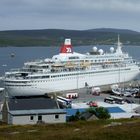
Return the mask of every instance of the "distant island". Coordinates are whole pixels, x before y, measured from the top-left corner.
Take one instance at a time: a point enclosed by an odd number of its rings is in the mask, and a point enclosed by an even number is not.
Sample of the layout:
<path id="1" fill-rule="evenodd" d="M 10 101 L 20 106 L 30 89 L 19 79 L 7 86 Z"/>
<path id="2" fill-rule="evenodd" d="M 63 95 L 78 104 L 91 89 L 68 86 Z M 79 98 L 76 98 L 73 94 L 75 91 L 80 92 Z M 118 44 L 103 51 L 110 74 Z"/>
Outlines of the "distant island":
<path id="1" fill-rule="evenodd" d="M 140 45 L 140 32 L 132 31 L 133 30 L 122 29 L 102 28 L 97 28 L 99 29 L 81 30 L 71 30 L 57 29 L 53 29 L 33 30 L 18 30 L 4 31 L 0 31 L 0 47 L 16 46 L 20 47 L 25 46 L 60 46 L 63 42 L 65 38 L 71 38 L 72 40 L 72 44 L 76 46 L 79 45 L 100 45 L 102 44 L 107 45 L 107 44 L 111 45 L 116 43 L 117 41 L 117 36 L 119 33 L 121 40 L 121 41 L 123 44 L 132 45 Z"/>

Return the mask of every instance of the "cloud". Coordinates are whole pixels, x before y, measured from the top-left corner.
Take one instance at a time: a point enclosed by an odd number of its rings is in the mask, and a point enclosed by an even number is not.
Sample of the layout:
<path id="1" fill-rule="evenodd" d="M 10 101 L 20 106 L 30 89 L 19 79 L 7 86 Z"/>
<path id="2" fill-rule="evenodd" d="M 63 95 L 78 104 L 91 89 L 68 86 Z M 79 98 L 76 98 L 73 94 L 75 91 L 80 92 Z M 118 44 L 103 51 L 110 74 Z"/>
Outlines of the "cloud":
<path id="1" fill-rule="evenodd" d="M 85 10 L 103 10 L 124 11 L 130 11 L 135 12 L 140 11 L 140 1 L 136 0 L 1 0 L 0 3 L 0 7 L 4 7 L 2 9 L 17 9 L 21 12 L 25 10 L 27 10 L 28 12 L 29 9 L 39 11 L 43 11 L 41 12 L 47 11 L 51 11 L 49 12 L 56 11 L 60 11 Z M 20 7 L 20 11 L 19 9 Z"/>
<path id="2" fill-rule="evenodd" d="M 76 1 L 72 0 L 70 1 L 71 5 L 73 2 L 73 6 L 79 9 L 86 10 L 105 10 L 118 11 L 122 10 L 120 11 L 128 11 L 135 12 L 140 11 L 140 1 L 136 0 L 74 0 Z"/>
<path id="3" fill-rule="evenodd" d="M 0 0 L 0 23 L 1 25 L 0 30 L 9 28 L 12 29 L 21 28 L 23 29 L 28 28 L 26 29 L 33 28 L 72 28 L 74 29 L 93 28 L 98 26 L 103 27 L 106 25 L 114 27 L 119 26 L 121 27 L 121 25 L 125 27 L 129 24 L 131 25 L 131 27 L 139 21 L 140 17 L 139 18 L 140 6 L 140 1 L 138 0 Z M 126 25 L 125 21 L 126 22 L 127 20 L 127 25 Z"/>

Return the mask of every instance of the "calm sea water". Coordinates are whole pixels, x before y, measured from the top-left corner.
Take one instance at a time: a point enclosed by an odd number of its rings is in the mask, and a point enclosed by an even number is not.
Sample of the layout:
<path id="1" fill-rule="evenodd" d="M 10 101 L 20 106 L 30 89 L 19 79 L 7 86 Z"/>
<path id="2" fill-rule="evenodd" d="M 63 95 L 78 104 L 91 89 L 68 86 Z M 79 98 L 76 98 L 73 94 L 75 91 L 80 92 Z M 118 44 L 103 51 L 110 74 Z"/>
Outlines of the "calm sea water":
<path id="1" fill-rule="evenodd" d="M 53 56 L 54 55 L 59 53 L 60 47 L 43 47 L 39 46 L 41 47 L 4 47 L 0 48 L 0 76 L 4 74 L 5 71 L 9 71 L 9 69 L 14 68 L 18 68 L 23 66 L 24 62 L 25 62 L 37 59 L 49 58 Z M 134 59 L 140 60 L 140 46 L 125 46 L 122 48 L 124 52 L 128 52 Z M 93 46 L 76 46 L 78 47 L 73 47 L 73 49 L 75 52 L 84 53 L 88 52 L 92 50 Z M 109 52 L 110 47 L 113 47 L 111 46 L 101 45 L 96 47 L 99 49 L 103 49 L 105 52 Z M 11 57 L 12 52 L 13 53 L 16 55 L 13 57 Z"/>

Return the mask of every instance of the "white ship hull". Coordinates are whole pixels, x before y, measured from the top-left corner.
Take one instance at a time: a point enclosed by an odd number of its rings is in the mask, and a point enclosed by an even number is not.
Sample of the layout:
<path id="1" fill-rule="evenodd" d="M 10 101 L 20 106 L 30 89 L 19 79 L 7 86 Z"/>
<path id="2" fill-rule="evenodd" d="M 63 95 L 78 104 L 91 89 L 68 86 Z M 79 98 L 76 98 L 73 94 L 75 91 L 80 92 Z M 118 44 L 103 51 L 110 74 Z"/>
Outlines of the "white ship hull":
<path id="1" fill-rule="evenodd" d="M 62 78 L 56 78 L 54 79 L 52 78 L 46 81 L 46 79 L 38 79 L 34 81 L 25 82 L 27 83 L 23 85 L 25 86 L 19 86 L 19 84 L 12 86 L 6 86 L 6 89 L 10 96 L 21 96 L 42 95 L 51 93 L 56 92 L 67 90 L 71 90 L 80 88 L 84 88 L 86 83 L 90 86 L 97 86 L 108 85 L 120 82 L 125 82 L 130 81 L 136 78 L 139 74 L 139 68 L 137 67 L 131 67 L 133 68 L 114 69 L 106 70 L 106 72 L 96 71 L 92 74 L 90 74 L 80 75 L 80 71 L 76 73 L 79 75 Z M 23 84 L 21 83 L 20 83 L 21 85 Z M 67 72 L 66 74 L 68 74 Z"/>

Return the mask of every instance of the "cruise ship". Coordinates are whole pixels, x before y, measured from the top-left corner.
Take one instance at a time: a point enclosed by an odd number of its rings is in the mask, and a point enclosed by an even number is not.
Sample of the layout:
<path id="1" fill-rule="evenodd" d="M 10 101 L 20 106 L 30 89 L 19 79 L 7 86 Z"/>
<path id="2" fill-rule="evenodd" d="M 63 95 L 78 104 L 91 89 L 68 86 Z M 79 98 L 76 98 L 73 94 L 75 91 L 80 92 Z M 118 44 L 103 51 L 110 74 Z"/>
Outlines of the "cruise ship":
<path id="1" fill-rule="evenodd" d="M 8 94 L 12 96 L 24 96 L 41 95 L 53 93 L 61 91 L 83 88 L 86 86 L 92 87 L 97 86 L 108 85 L 123 82 L 129 81 L 134 79 L 140 74 L 139 67 L 135 61 L 126 53 L 122 52 L 122 45 L 118 35 L 118 41 L 115 49 L 112 47 L 110 48 L 109 53 L 105 53 L 102 49 L 98 49 L 97 47 L 93 47 L 93 51 L 92 49 L 91 52 L 84 54 L 78 53 L 73 51 L 73 48 L 71 44 L 71 39 L 65 39 L 64 43 L 61 47 L 59 54 L 55 55 L 51 58 L 41 59 L 43 60 L 37 60 L 30 62 L 26 62 L 22 68 L 13 70 L 6 72 L 3 80 L 5 85 L 5 88 Z"/>

